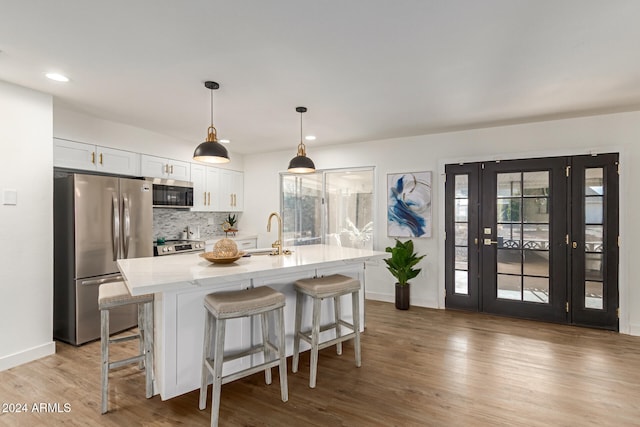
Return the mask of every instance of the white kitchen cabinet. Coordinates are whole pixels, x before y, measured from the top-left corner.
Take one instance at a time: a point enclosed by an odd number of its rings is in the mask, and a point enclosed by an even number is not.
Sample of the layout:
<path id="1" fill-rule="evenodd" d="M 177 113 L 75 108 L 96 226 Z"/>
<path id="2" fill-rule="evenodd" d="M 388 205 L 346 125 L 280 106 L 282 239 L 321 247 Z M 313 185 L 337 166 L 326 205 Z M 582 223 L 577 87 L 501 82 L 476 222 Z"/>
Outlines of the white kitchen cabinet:
<path id="1" fill-rule="evenodd" d="M 220 190 L 219 194 L 220 198 L 220 210 L 224 212 L 237 212 L 243 210 L 243 172 L 223 169 L 220 169 Z"/>
<path id="2" fill-rule="evenodd" d="M 142 154 L 141 157 L 141 175 L 145 177 L 172 179 L 183 181 L 191 181 L 190 173 L 191 171 L 191 164 L 188 162 L 184 162 L 173 159 L 164 158 Z"/>
<path id="3" fill-rule="evenodd" d="M 137 153 L 73 141 L 58 138 L 54 138 L 54 166 L 58 167 L 102 172 L 123 175 L 136 176 L 140 176 L 140 155 Z"/>
<path id="4" fill-rule="evenodd" d="M 192 211 L 219 211 L 219 168 L 191 163 L 191 180 L 194 185 L 194 205 Z"/>
<path id="5" fill-rule="evenodd" d="M 236 244 L 239 251 L 245 251 L 249 249 L 257 249 L 257 236 L 247 237 L 236 237 L 230 236 L 227 238 L 234 240 Z M 221 240 L 225 236 L 221 236 L 218 238 L 211 239 L 205 241 L 205 251 L 208 252 L 212 251 L 214 246 L 217 241 Z"/>

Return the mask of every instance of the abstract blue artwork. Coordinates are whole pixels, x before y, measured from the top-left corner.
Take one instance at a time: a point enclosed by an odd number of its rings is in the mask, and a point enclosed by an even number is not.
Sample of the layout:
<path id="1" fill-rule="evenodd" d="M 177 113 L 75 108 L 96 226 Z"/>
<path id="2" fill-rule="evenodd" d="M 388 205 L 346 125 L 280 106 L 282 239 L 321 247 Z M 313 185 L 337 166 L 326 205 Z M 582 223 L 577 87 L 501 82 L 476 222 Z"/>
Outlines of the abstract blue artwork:
<path id="1" fill-rule="evenodd" d="M 388 191 L 387 210 L 387 234 L 391 237 L 431 237 L 431 171 L 422 172 L 387 174 Z"/>

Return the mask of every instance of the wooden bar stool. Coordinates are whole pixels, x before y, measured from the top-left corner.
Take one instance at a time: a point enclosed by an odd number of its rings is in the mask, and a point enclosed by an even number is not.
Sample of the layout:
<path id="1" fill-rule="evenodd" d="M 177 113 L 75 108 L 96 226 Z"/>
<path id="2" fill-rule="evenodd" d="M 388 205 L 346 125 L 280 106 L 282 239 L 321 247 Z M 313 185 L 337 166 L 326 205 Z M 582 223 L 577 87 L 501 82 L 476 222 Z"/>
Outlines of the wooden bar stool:
<path id="1" fill-rule="evenodd" d="M 98 303 L 101 314 L 101 358 L 102 364 L 101 375 L 102 403 L 101 414 L 108 412 L 108 374 L 110 370 L 129 364 L 138 363 L 141 369 L 144 367 L 146 380 L 146 398 L 153 397 L 153 304 L 154 298 L 152 294 L 133 296 L 129 293 L 125 283 L 120 281 L 100 285 Z M 138 333 L 116 338 L 109 338 L 109 309 L 131 304 L 136 304 L 138 311 Z M 139 339 L 139 353 L 135 356 L 129 358 L 111 362 L 109 360 L 109 344 L 127 341 L 134 339 Z"/>
<path id="2" fill-rule="evenodd" d="M 210 373 L 213 377 L 212 403 L 211 416 L 211 426 L 218 426 L 221 389 L 221 385 L 263 370 L 265 371 L 265 383 L 271 384 L 271 368 L 279 365 L 279 370 L 282 401 L 286 402 L 288 398 L 287 375 L 285 347 L 284 312 L 285 296 L 269 287 L 263 286 L 244 290 L 212 293 L 205 297 L 206 318 L 203 351 L 203 362 L 199 403 L 200 410 L 206 409 L 207 387 Z M 225 327 L 227 319 L 245 317 L 261 315 L 262 333 L 262 344 L 254 346 L 247 350 L 224 356 Z M 263 351 L 264 357 L 264 362 L 229 375 L 222 377 L 223 363 Z M 274 345 L 269 339 L 268 315 L 271 311 L 277 319 L 278 346 Z M 212 344 L 212 332 L 215 336 Z"/>
<path id="3" fill-rule="evenodd" d="M 310 377 L 309 384 L 310 388 L 315 388 L 316 384 L 318 355 L 319 350 L 336 344 L 337 354 L 342 355 L 342 342 L 347 340 L 354 339 L 354 346 L 356 366 L 361 367 L 360 332 L 360 317 L 359 296 L 360 284 L 359 280 L 339 274 L 309 279 L 302 279 L 295 282 L 294 286 L 296 290 L 296 310 L 292 372 L 298 372 L 300 338 L 311 344 Z M 305 295 L 310 296 L 313 302 L 312 323 L 311 330 L 301 332 L 303 299 Z M 321 317 L 321 301 L 326 298 L 333 298 L 335 321 L 325 326 L 320 327 Z M 339 297 L 350 293 L 352 300 L 353 323 L 351 324 L 341 319 Z M 320 343 L 319 340 L 320 332 L 335 329 L 336 333 L 336 338 Z M 342 336 L 340 326 L 350 328 L 352 332 Z"/>

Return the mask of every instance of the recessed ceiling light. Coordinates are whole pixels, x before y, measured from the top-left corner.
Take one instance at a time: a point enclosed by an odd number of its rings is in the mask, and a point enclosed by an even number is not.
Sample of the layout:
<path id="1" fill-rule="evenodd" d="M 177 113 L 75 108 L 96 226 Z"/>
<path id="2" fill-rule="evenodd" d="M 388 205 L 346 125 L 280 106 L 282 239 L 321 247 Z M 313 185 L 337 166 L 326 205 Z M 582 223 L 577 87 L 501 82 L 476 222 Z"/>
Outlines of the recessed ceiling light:
<path id="1" fill-rule="evenodd" d="M 222 143 L 226 144 L 230 143 L 230 140 L 228 139 L 220 139 L 219 142 Z"/>
<path id="2" fill-rule="evenodd" d="M 316 136 L 312 135 L 307 135 L 306 137 L 305 135 L 305 140 L 311 141 L 316 140 Z"/>
<path id="3" fill-rule="evenodd" d="M 68 82 L 69 80 L 69 78 L 61 74 L 57 73 L 46 73 L 46 77 L 52 80 L 60 82 Z"/>

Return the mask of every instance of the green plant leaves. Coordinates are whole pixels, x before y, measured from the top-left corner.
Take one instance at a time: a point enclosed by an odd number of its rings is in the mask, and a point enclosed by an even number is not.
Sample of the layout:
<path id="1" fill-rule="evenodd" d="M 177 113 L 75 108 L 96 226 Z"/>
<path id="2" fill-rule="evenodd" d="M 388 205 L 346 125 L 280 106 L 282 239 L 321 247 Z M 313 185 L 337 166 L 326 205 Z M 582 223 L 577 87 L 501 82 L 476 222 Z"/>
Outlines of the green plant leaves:
<path id="1" fill-rule="evenodd" d="M 408 281 L 414 278 L 420 273 L 421 269 L 416 269 L 412 268 L 427 255 L 418 256 L 414 251 L 413 241 L 409 240 L 402 242 L 396 238 L 396 243 L 394 247 L 387 247 L 384 251 L 391 253 L 391 257 L 384 260 L 387 265 L 387 268 L 396 279 L 400 285 L 406 285 Z"/>

